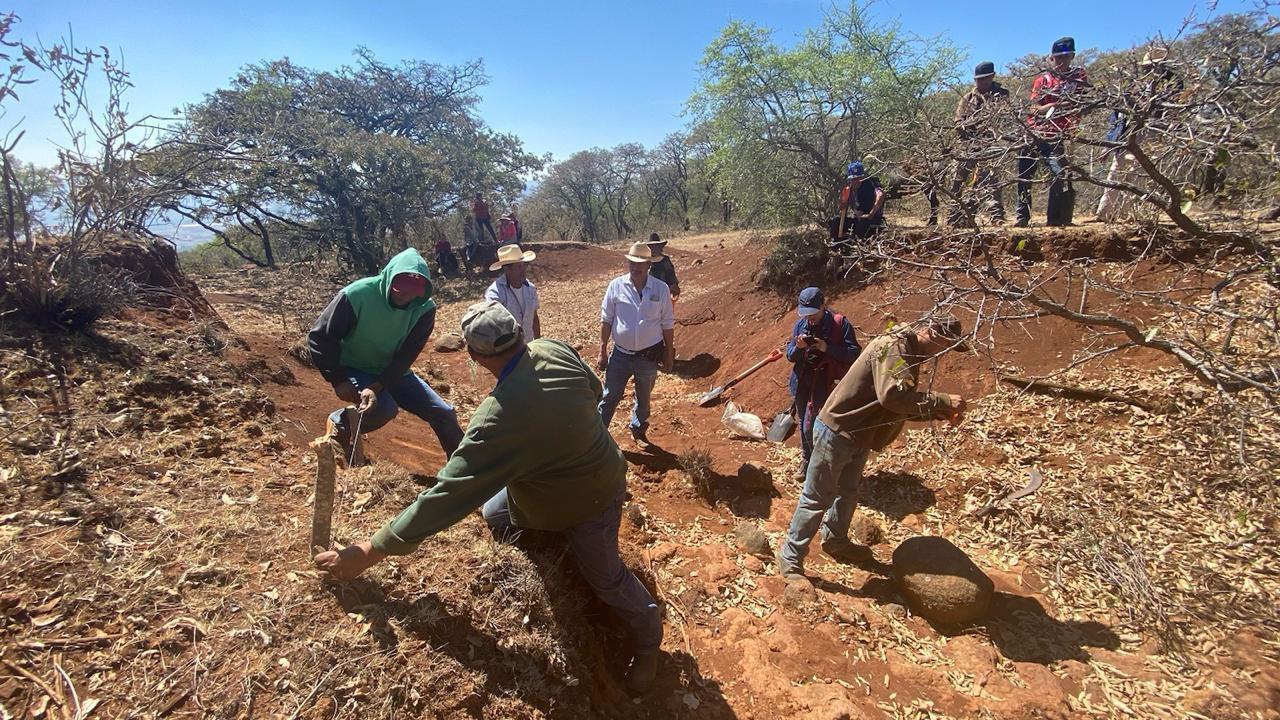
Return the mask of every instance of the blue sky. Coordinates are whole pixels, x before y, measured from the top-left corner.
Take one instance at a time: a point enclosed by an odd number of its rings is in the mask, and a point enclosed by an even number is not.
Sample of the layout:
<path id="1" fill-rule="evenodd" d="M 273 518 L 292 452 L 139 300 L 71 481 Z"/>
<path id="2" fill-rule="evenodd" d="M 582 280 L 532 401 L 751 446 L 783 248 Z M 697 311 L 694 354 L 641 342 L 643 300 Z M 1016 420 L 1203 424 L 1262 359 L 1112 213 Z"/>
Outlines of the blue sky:
<path id="1" fill-rule="evenodd" d="M 649 146 L 683 125 L 682 106 L 697 83 L 697 64 L 705 47 L 731 19 L 750 21 L 773 29 L 784 45 L 818 23 L 828 3 L 817 0 L 694 0 L 667 2 L 555 2 L 490 0 L 452 3 L 390 1 L 365 3 L 365 9 L 318 1 L 141 2 L 129 0 L 21 0 L 12 8 L 21 18 L 16 35 L 51 43 L 72 28 L 78 45 L 103 45 L 122 51 L 136 87 L 129 97 L 133 114 L 166 114 L 222 86 L 243 64 L 286 56 L 313 69 L 330 69 L 351 62 L 353 48 L 364 45 L 387 63 L 412 58 L 447 64 L 483 57 L 491 82 L 482 92 L 481 114 L 492 127 L 521 136 L 530 151 L 564 157 L 578 149 L 637 141 Z M 1157 33 L 1174 33 L 1195 5 L 1157 0 L 918 1 L 882 0 L 872 7 L 878 17 L 899 17 L 906 29 L 922 35 L 945 34 L 970 52 L 968 64 L 988 58 L 1000 65 L 1032 51 L 1046 51 L 1056 37 L 1074 34 L 1079 47 L 1112 49 L 1131 46 Z M 17 154 L 24 159 L 46 165 L 54 158 L 52 139 L 60 137 L 47 110 L 53 100 L 47 89 L 34 86 L 23 90 L 20 103 L 5 114 L 0 134 L 22 116 L 27 134 Z M 1244 10 L 1249 2 L 1222 0 L 1217 12 Z"/>

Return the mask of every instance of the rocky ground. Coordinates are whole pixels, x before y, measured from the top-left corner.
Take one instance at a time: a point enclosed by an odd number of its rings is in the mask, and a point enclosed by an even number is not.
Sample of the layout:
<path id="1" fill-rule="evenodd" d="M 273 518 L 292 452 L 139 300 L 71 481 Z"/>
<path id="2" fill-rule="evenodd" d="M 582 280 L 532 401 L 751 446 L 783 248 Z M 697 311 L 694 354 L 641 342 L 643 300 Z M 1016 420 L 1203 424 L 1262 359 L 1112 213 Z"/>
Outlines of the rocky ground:
<path id="1" fill-rule="evenodd" d="M 815 587 L 789 585 L 775 574 L 772 556 L 796 505 L 798 447 L 735 438 L 721 422 L 722 407 L 698 408 L 698 397 L 782 344 L 793 320 L 792 300 L 759 291 L 751 278 L 768 249 L 764 238 L 741 233 L 678 238 L 671 246 L 685 291 L 677 307 L 678 366 L 657 384 L 651 446 L 636 446 L 624 430 L 626 400 L 612 429 L 631 465 L 623 555 L 665 605 L 667 657 L 654 693 L 634 701 L 621 688 L 623 633 L 581 585 L 556 538 L 529 538 L 519 547 L 494 544 L 477 516 L 352 584 L 326 584 L 310 568 L 307 544 L 314 459 L 307 447 L 337 400 L 296 350 L 306 324 L 342 283 L 320 267 L 195 278 L 216 315 L 194 302 L 139 308 L 104 323 L 96 336 L 64 339 L 27 329 L 5 330 L 2 395 L 8 443 L 0 457 L 5 512 L 0 518 L 0 705 L 13 717 L 565 717 L 598 716 L 683 717 L 1275 717 L 1280 703 L 1275 517 L 1265 494 L 1244 482 L 1209 428 L 1219 421 L 1207 393 L 1155 356 L 1115 356 L 1062 378 L 1130 396 L 1153 408 L 1024 394 L 994 379 L 993 366 L 1032 373 L 1064 365 L 1079 337 L 1072 328 L 1041 319 L 995 334 L 983 355 L 946 357 L 926 381 L 972 399 L 973 408 L 960 427 L 915 424 L 869 465 L 855 534 L 873 547 L 874 559 L 850 565 L 817 551 L 809 560 Z M 365 538 L 425 486 L 444 459 L 427 425 L 404 415 L 367 439 L 372 466 L 340 472 L 335 534 L 344 543 Z M 543 332 L 594 354 L 602 287 L 625 266 L 617 249 L 548 243 L 531 269 L 543 300 Z M 989 611 L 977 622 L 950 624 L 926 619 L 901 581 L 911 545 L 943 537 L 991 579 Z M 492 382 L 459 353 L 431 350 L 416 368 L 467 417 Z M 867 339 L 921 308 L 891 303 L 901 289 L 880 283 L 830 298 Z M 743 382 L 730 399 L 767 421 L 787 404 L 785 361 Z M 442 281 L 437 338 L 451 330 L 484 281 Z M 980 519 L 973 514 L 998 495 L 1024 485 L 1034 469 L 1045 479 L 1036 494 Z"/>

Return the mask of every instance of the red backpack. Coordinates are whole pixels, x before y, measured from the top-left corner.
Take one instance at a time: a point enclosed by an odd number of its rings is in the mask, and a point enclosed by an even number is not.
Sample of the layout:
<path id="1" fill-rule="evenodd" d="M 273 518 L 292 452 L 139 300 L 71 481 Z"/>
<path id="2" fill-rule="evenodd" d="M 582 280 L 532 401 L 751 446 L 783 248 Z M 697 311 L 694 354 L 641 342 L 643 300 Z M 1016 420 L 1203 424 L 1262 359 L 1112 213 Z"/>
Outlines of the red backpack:
<path id="1" fill-rule="evenodd" d="M 851 367 L 853 363 L 833 360 L 828 353 L 816 368 L 818 373 L 829 380 L 832 387 L 841 380 Z M 842 314 L 833 313 L 833 322 L 826 339 L 828 346 L 843 344 L 843 331 L 846 320 Z"/>

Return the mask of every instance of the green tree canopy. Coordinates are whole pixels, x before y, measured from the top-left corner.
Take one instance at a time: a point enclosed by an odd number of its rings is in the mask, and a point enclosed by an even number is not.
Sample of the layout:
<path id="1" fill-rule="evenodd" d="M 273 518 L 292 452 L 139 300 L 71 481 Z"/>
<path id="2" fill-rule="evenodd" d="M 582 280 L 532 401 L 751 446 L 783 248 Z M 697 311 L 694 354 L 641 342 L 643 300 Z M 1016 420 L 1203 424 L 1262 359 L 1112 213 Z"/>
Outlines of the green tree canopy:
<path id="1" fill-rule="evenodd" d="M 245 258 L 274 264 L 272 238 L 285 233 L 297 246 L 336 247 L 347 261 L 365 271 L 375 271 L 389 252 L 408 246 L 413 226 L 423 220 L 442 217 L 463 205 L 475 191 L 511 198 L 524 189 L 524 178 L 541 167 L 542 160 L 526 152 L 517 137 L 493 131 L 474 113 L 479 89 L 488 81 L 479 61 L 453 67 L 412 60 L 392 67 L 359 48 L 356 63 L 331 72 L 306 69 L 284 59 L 247 66 L 229 84 L 188 109 L 185 118 L 154 158 L 154 172 L 182 179 L 180 192 L 172 194 L 166 208 L 206 227 Z M 239 246 L 224 228 L 234 228 L 260 241 L 262 253 Z"/>
<path id="2" fill-rule="evenodd" d="M 953 45 L 941 38 L 921 38 L 904 33 L 897 23 L 875 23 L 867 17 L 867 6 L 854 2 L 843 10 L 830 10 L 819 27 L 810 31 L 791 49 L 776 45 L 768 28 L 732 21 L 703 53 L 701 85 L 688 102 L 689 110 L 707 129 L 711 150 L 710 164 L 720 185 L 750 217 L 773 222 L 790 222 L 822 215 L 832 206 L 850 159 L 867 157 L 873 166 L 896 159 L 920 114 L 930 109 L 926 99 L 954 82 L 959 55 Z"/>

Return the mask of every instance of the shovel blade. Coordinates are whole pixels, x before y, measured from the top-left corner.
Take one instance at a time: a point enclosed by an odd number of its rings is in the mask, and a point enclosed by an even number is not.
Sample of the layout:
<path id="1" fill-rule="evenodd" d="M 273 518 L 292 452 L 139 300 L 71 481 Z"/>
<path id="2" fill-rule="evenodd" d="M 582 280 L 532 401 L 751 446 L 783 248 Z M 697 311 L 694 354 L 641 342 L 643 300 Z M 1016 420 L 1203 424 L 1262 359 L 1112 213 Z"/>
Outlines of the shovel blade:
<path id="1" fill-rule="evenodd" d="M 725 389 L 723 386 L 719 386 L 704 394 L 699 400 L 698 405 L 702 407 L 706 407 L 712 404 L 723 394 Z"/>
<path id="2" fill-rule="evenodd" d="M 786 440 L 794 427 L 794 420 L 790 412 L 786 412 L 777 414 L 767 434 L 767 440 L 774 442 L 782 442 Z"/>

